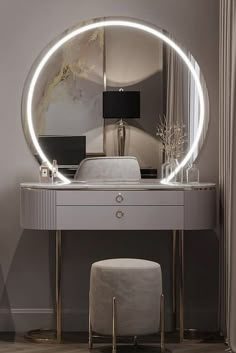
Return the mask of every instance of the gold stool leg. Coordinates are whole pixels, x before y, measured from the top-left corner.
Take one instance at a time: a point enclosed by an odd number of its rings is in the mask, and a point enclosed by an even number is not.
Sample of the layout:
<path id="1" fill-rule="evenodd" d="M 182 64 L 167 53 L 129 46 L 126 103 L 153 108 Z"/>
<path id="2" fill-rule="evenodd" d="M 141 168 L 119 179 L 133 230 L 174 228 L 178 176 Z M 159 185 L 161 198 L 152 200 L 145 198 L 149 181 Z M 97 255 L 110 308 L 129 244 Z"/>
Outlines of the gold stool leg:
<path id="1" fill-rule="evenodd" d="M 112 306 L 112 353 L 116 353 L 116 343 L 117 327 L 117 314 L 116 301 L 116 297 L 113 297 Z"/>
<path id="2" fill-rule="evenodd" d="M 164 353 L 165 351 L 165 322 L 164 305 L 164 294 L 162 294 L 160 300 L 160 322 L 161 338 L 161 353 Z"/>
<path id="3" fill-rule="evenodd" d="M 91 316 L 90 305 L 90 304 L 89 305 L 89 349 L 90 351 L 93 347 L 92 334 Z"/>

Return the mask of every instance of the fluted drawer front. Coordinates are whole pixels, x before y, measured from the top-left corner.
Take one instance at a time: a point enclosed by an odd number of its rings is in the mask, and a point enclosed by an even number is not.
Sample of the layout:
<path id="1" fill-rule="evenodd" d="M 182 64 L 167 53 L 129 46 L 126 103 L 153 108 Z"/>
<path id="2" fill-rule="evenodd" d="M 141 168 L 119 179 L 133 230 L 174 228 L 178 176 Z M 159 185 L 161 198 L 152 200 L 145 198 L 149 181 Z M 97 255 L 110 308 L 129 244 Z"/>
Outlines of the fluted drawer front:
<path id="1" fill-rule="evenodd" d="M 115 190 L 103 191 L 105 190 L 98 191 L 94 190 L 90 191 L 89 190 L 71 191 L 66 190 L 66 191 L 60 190 L 62 191 L 57 191 L 56 197 L 56 201 L 57 205 L 115 205 L 119 204 L 126 205 L 184 205 L 184 192 L 175 190 L 171 191 L 161 190 L 156 191 L 150 190 L 131 191 L 123 190 Z"/>
<path id="2" fill-rule="evenodd" d="M 57 228 L 60 229 L 117 229 L 132 229 L 136 230 L 140 229 L 182 229 L 184 222 L 184 213 L 183 206 L 119 206 L 121 207 L 113 206 L 57 206 Z"/>
<path id="3" fill-rule="evenodd" d="M 30 229 L 49 229 L 56 229 L 56 192 L 55 190 L 35 189 L 21 188 L 21 204 L 20 223 L 23 228 Z"/>

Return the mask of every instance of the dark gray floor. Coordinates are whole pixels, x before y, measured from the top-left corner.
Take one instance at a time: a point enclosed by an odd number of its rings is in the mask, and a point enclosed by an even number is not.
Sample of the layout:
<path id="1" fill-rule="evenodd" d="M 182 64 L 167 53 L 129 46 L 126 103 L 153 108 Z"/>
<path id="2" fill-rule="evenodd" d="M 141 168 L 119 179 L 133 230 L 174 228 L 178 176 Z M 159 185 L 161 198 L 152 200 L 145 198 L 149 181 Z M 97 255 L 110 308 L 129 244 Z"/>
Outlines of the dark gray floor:
<path id="1" fill-rule="evenodd" d="M 83 343 L 73 343 L 51 344 L 38 343 L 22 342 L 8 342 L 0 341 L 0 353 L 77 353 L 89 353 L 87 344 Z M 177 353 L 223 353 L 227 347 L 222 343 L 194 343 L 185 343 L 181 344 L 166 344 L 166 352 Z M 160 353 L 159 345 L 141 345 L 136 348 L 132 346 L 124 345 L 119 345 L 116 353 Z M 96 344 L 92 352 L 95 353 L 111 353 L 111 346 L 100 344 Z"/>
<path id="2" fill-rule="evenodd" d="M 53 343 L 34 343 L 25 339 L 24 334 L 6 333 L 0 333 L 0 353 L 81 353 L 89 353 L 88 346 L 88 333 L 63 333 L 63 343 L 59 344 Z M 223 342 L 223 338 L 217 334 L 206 335 L 204 339 L 202 334 L 201 336 L 201 340 L 193 341 L 193 338 L 186 340 L 182 343 L 178 343 L 178 335 L 166 333 L 165 337 L 166 343 L 166 353 L 223 353 L 228 347 Z M 119 343 L 117 346 L 117 353 L 160 353 L 160 347 L 158 343 L 159 339 L 156 335 L 151 336 L 145 336 L 137 338 L 139 343 L 137 347 L 134 346 L 132 337 L 129 338 L 125 337 L 117 339 L 124 344 Z M 102 337 L 94 337 L 94 347 L 91 352 L 94 353 L 112 353 L 110 341 L 111 337 Z M 46 333 L 45 331 L 42 334 L 44 338 Z M 48 331 L 48 337 L 51 337 Z"/>

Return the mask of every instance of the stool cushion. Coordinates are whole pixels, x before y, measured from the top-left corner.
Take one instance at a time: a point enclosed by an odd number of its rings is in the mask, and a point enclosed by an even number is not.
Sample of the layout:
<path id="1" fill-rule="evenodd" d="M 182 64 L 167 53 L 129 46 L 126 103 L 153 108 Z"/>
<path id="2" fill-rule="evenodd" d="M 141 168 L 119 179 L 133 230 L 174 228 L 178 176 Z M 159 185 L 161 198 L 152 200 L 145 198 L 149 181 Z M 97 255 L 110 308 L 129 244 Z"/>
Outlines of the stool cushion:
<path id="1" fill-rule="evenodd" d="M 150 261 L 138 259 L 133 259 L 122 258 L 118 259 L 111 259 L 97 262 L 92 265 L 90 280 L 90 315 L 92 330 L 97 333 L 105 335 L 112 335 L 112 299 L 116 296 L 117 320 L 117 335 L 141 335 L 155 333 L 159 331 L 160 321 L 160 297 L 162 293 L 162 279 L 161 268 L 158 263 Z"/>

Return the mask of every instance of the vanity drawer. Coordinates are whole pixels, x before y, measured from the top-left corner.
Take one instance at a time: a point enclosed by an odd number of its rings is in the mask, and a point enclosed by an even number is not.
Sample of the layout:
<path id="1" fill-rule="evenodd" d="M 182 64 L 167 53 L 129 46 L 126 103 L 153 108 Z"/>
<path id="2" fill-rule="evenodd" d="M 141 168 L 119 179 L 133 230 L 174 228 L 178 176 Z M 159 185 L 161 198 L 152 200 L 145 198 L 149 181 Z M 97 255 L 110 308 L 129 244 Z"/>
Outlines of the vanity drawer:
<path id="1" fill-rule="evenodd" d="M 56 192 L 56 204 L 59 205 L 99 205 L 166 205 L 184 205 L 184 192 L 175 190 L 171 191 L 169 190 L 165 191 L 157 190 L 149 190 L 133 191 L 121 190 L 103 191 L 105 190 L 95 191 L 80 190 L 70 191 L 66 190 L 66 191 L 61 190 Z"/>
<path id="2" fill-rule="evenodd" d="M 184 222 L 184 213 L 183 206 L 119 206 L 121 207 L 113 206 L 57 206 L 56 211 L 57 229 L 85 229 L 101 230 L 118 229 L 128 229 L 139 230 L 146 229 L 150 230 L 159 229 L 182 229 Z"/>

